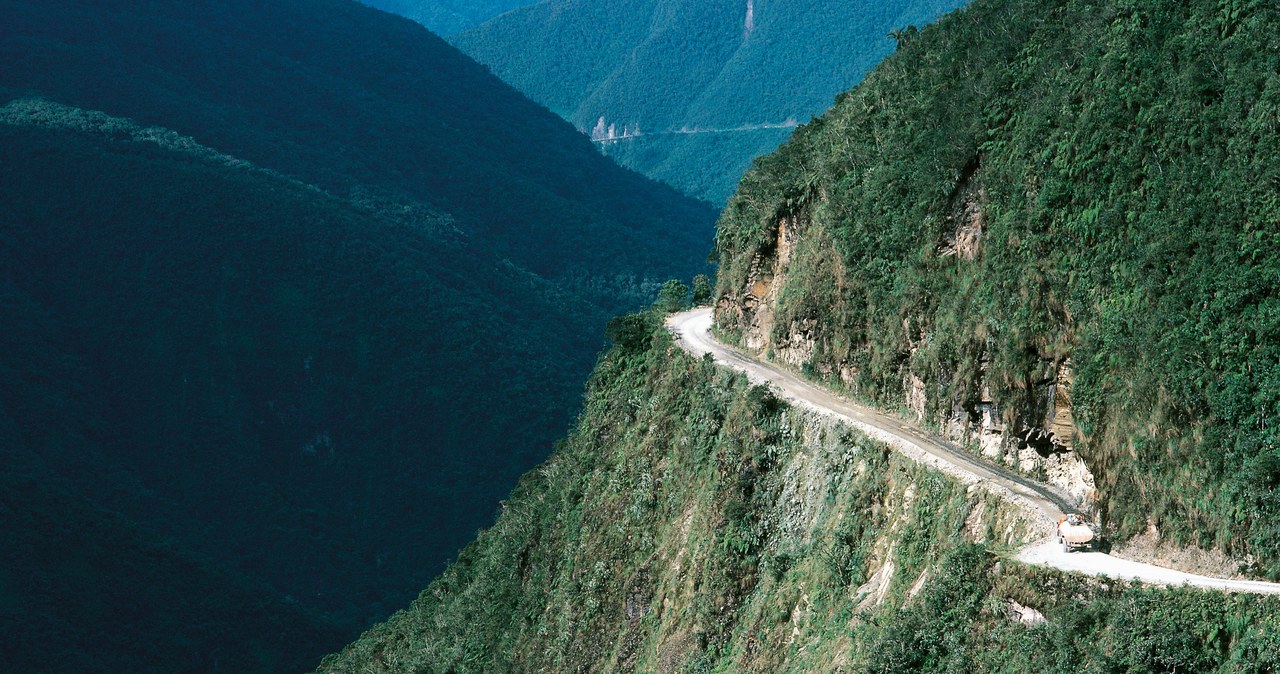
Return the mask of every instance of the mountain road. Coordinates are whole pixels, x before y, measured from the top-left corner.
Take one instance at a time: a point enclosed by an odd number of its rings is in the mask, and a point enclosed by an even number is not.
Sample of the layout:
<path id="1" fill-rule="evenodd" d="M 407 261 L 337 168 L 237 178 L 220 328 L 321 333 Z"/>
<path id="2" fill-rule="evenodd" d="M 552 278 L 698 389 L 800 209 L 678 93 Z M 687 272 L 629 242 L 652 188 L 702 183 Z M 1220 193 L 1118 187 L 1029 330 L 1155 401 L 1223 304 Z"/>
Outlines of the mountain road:
<path id="1" fill-rule="evenodd" d="M 932 434 L 917 425 L 848 400 L 789 371 L 719 342 L 711 333 L 713 318 L 710 307 L 670 315 L 665 323 L 683 349 L 697 357 L 710 354 L 718 364 L 746 373 L 751 382 L 770 386 L 788 402 L 837 419 L 890 446 L 911 459 L 944 472 L 969 485 L 977 484 L 1015 504 L 1042 523 L 1047 539 L 1019 550 L 1018 559 L 1025 563 L 1047 566 L 1067 571 L 1168 586 L 1186 585 L 1229 592 L 1280 594 L 1280 583 L 1202 576 L 1155 565 L 1122 559 L 1100 552 L 1065 552 L 1054 540 L 1050 531 L 1063 514 L 1077 509 L 1066 493 L 990 462 Z"/>

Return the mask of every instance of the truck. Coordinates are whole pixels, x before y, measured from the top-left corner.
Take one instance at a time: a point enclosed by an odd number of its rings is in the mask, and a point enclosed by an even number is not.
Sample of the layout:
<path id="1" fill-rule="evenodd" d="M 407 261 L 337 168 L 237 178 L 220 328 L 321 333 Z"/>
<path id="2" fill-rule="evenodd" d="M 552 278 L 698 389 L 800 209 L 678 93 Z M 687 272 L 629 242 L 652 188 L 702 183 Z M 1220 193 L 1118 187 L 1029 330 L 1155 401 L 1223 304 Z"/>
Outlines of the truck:
<path id="1" fill-rule="evenodd" d="M 1059 520 L 1055 531 L 1058 541 L 1064 552 L 1071 552 L 1077 550 L 1088 550 L 1094 548 L 1097 542 L 1098 534 L 1095 526 L 1086 516 L 1076 513 L 1070 513 L 1062 516 Z"/>

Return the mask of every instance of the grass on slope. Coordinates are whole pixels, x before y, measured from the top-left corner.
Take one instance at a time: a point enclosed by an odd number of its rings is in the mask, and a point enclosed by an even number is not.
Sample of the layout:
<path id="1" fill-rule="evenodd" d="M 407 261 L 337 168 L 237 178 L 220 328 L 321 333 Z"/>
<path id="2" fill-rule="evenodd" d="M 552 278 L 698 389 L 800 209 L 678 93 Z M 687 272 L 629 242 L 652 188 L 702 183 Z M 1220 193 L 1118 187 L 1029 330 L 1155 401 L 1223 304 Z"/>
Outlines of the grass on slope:
<path id="1" fill-rule="evenodd" d="M 811 421 L 744 379 L 680 351 L 649 314 L 614 323 L 615 349 L 600 362 L 577 427 L 551 460 L 527 476 L 503 507 L 502 514 L 414 604 L 325 661 L 320 672 L 376 672 L 955 672 L 1134 671 L 1264 672 L 1275 668 L 1280 600 L 1178 590 L 1149 590 L 1002 562 L 999 545 L 970 544 L 972 535 L 998 541 L 1018 526 L 998 502 L 902 459 L 875 442 Z M 1014 602 L 1041 610 L 1049 622 L 1031 627 L 1015 619 Z M 889 567 L 883 603 L 875 602 L 880 572 Z"/>

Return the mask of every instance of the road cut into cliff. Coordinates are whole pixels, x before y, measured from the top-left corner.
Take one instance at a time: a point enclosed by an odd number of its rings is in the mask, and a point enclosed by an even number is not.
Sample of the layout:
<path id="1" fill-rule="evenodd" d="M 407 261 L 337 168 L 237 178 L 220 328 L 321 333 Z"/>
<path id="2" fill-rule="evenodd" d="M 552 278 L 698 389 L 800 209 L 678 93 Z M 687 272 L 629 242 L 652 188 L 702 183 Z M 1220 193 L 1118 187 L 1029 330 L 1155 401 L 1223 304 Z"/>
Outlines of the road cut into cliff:
<path id="1" fill-rule="evenodd" d="M 1069 496 L 1057 489 L 997 465 L 933 435 L 915 424 L 851 401 L 806 380 L 792 372 L 721 343 L 712 333 L 713 315 L 709 307 L 670 315 L 665 323 L 683 349 L 696 356 L 710 355 L 721 365 L 743 372 L 754 383 L 767 385 L 792 404 L 835 417 L 914 460 L 941 471 L 967 484 L 977 484 L 1023 508 L 1033 517 L 1042 520 L 1047 537 L 1060 516 L 1077 509 Z M 1025 563 L 1047 566 L 1067 571 L 1167 586 L 1185 585 L 1228 592 L 1280 594 L 1280 583 L 1212 577 L 1188 573 L 1156 565 L 1123 559 L 1100 552 L 1066 552 L 1050 537 L 1019 550 L 1018 559 Z"/>

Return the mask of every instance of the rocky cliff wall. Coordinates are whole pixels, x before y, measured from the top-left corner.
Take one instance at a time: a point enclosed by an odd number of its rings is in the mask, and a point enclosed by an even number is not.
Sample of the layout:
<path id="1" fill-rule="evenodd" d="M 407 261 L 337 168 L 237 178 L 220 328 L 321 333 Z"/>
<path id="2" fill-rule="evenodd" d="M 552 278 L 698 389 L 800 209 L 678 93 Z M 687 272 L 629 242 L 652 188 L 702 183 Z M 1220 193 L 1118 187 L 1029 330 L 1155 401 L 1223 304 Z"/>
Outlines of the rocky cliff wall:
<path id="1" fill-rule="evenodd" d="M 891 363 L 898 369 L 882 374 L 901 379 L 900 389 L 883 395 L 878 402 L 933 425 L 947 437 L 1019 471 L 1043 479 L 1073 495 L 1085 509 L 1093 507 L 1096 491 L 1094 479 L 1082 458 L 1074 450 L 1078 435 L 1071 403 L 1072 370 L 1070 358 L 1043 354 L 1029 378 L 1029 393 L 1012 402 L 995 395 L 985 373 L 988 354 L 978 354 L 978 365 L 964 382 L 938 381 L 938 374 L 914 370 L 916 352 L 932 337 L 926 328 L 913 335 L 910 327 L 930 325 L 932 316 L 904 316 L 899 359 Z M 846 272 L 823 223 L 814 221 L 810 212 L 777 218 L 769 239 L 753 256 L 743 281 L 733 287 L 723 288 L 715 310 L 720 331 L 735 337 L 743 348 L 857 394 L 861 393 L 858 352 L 869 350 L 866 344 L 848 344 L 838 325 L 824 319 L 805 302 L 820 284 L 830 293 L 812 300 L 837 305 L 847 300 Z M 980 254 L 983 213 L 976 199 L 982 191 L 975 187 L 957 212 L 955 232 L 946 242 L 943 253 L 971 261 Z M 953 371 L 950 379 L 964 375 Z"/>

